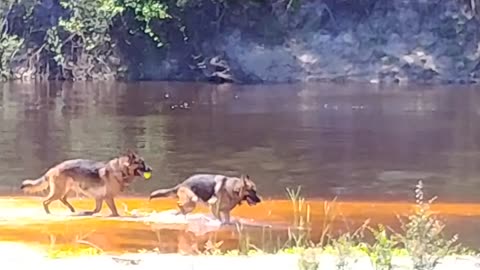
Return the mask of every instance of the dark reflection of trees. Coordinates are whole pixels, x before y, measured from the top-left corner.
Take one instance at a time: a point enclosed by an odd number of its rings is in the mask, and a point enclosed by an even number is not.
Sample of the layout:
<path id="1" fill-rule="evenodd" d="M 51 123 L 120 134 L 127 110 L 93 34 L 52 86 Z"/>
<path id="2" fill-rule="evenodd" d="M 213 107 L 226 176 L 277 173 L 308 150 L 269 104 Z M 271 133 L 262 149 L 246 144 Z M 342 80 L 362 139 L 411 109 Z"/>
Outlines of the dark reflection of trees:
<path id="1" fill-rule="evenodd" d="M 31 84 L 11 84 L 9 90 L 12 99 L 7 106 L 11 107 L 14 102 L 15 118 L 11 120 L 16 127 L 8 132 L 14 136 L 11 138 L 1 138 L 4 140 L 12 140 L 14 148 L 12 150 L 18 155 L 21 162 L 15 164 L 12 168 L 19 168 L 19 164 L 29 164 L 25 170 L 21 170 L 21 177 L 32 177 L 39 173 L 52 163 L 63 156 L 62 146 L 65 139 L 61 136 L 54 136 L 53 131 L 63 129 L 56 120 L 54 114 L 55 107 L 52 101 L 55 97 L 55 91 L 51 91 L 53 85 L 49 83 L 33 83 Z M 11 177 L 9 181 L 15 181 L 17 176 Z M 32 169 L 36 169 L 37 173 L 32 175 Z"/>
<path id="2" fill-rule="evenodd" d="M 264 86 L 210 85 L 212 84 L 140 82 L 126 84 L 117 82 L 58 82 L 22 84 L 14 83 L 3 84 L 0 93 L 1 110 L 0 167 L 3 171 L 0 182 L 15 187 L 21 178 L 37 176 L 53 163 L 67 158 L 80 157 L 100 159 L 111 158 L 127 148 L 136 148 L 155 169 L 155 181 L 136 183 L 134 189 L 145 193 L 156 187 L 170 185 L 195 172 L 248 173 L 255 177 L 268 195 L 284 196 L 284 187 L 302 184 L 308 196 L 331 196 L 335 195 L 372 198 L 386 192 L 408 196 L 414 181 L 381 182 L 377 178 L 378 174 L 388 170 L 433 172 L 442 176 L 430 181 L 443 196 L 473 197 L 473 191 L 480 183 L 476 178 L 477 170 L 480 130 L 476 124 L 479 112 L 480 96 L 475 90 L 466 88 L 461 90 L 430 86 L 421 88 L 339 84 L 307 84 Z"/>

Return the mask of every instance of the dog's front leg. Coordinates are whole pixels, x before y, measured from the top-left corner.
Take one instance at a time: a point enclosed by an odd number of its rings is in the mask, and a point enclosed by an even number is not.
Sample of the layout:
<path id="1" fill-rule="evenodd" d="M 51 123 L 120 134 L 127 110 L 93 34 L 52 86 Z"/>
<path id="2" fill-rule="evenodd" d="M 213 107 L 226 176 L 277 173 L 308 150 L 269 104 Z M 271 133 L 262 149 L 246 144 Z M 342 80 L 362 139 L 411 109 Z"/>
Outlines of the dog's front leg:
<path id="1" fill-rule="evenodd" d="M 113 197 L 108 197 L 104 200 L 111 211 L 110 217 L 115 217 L 119 216 L 115 203 Z"/>
<path id="2" fill-rule="evenodd" d="M 222 221 L 220 213 L 218 204 L 212 204 L 211 203 L 210 208 L 212 214 L 217 220 Z"/>
<path id="3" fill-rule="evenodd" d="M 222 211 L 221 214 L 223 214 L 222 225 L 230 225 L 232 224 L 230 220 L 230 212 L 228 211 Z"/>
<path id="4" fill-rule="evenodd" d="M 227 178 L 223 176 L 217 176 L 215 177 L 216 183 L 214 187 L 214 192 L 210 199 L 206 202 L 211 205 L 213 205 L 220 199 L 217 197 L 221 190 L 224 188 Z M 220 178 L 222 179 L 219 179 Z"/>
<path id="5" fill-rule="evenodd" d="M 103 199 L 99 198 L 95 198 L 95 209 L 91 211 L 84 211 L 78 214 L 82 216 L 87 215 L 92 215 L 100 212 L 102 207 L 103 201 Z"/>

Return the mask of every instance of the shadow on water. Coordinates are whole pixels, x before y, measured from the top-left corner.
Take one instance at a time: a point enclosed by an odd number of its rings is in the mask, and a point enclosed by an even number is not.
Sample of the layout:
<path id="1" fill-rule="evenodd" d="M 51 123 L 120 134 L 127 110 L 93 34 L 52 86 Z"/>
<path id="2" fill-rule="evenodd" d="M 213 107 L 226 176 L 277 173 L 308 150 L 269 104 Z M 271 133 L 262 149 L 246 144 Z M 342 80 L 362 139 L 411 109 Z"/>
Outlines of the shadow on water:
<path id="1" fill-rule="evenodd" d="M 95 159 L 108 159 L 129 148 L 137 149 L 154 169 L 152 181 L 135 183 L 127 195 L 144 196 L 153 189 L 169 186 L 196 172 L 215 172 L 227 174 L 248 173 L 256 182 L 260 192 L 269 202 L 253 211 L 243 207 L 237 213 L 245 213 L 245 218 L 259 220 L 266 216 L 268 222 L 290 223 L 291 209 L 273 219 L 267 213 L 275 213 L 288 206 L 275 199 L 285 197 L 285 187 L 303 186 L 303 195 L 313 203 L 338 197 L 342 201 L 351 201 L 349 208 L 366 214 L 358 218 L 354 212 L 344 217 L 349 222 L 363 222 L 364 218 L 379 218 L 387 222 L 396 222 L 394 215 L 380 215 L 379 205 L 386 205 L 385 211 L 390 209 L 387 201 L 413 201 L 413 188 L 419 178 L 424 180 L 427 196 L 438 195 L 440 202 L 446 203 L 441 212 L 453 217 L 448 222 L 468 241 L 480 247 L 480 241 L 475 232 L 477 216 L 475 206 L 478 201 L 480 149 L 480 92 L 472 86 L 438 87 L 431 86 L 385 87 L 367 84 L 311 84 L 244 86 L 188 83 L 148 82 L 128 83 L 51 82 L 30 84 L 8 83 L 0 85 L 0 192 L 4 196 L 19 195 L 20 180 L 40 176 L 49 166 L 68 158 L 85 157 Z M 16 227 L 3 222 L 0 240 L 24 237 L 42 243 L 52 240 L 37 231 L 54 232 L 57 243 L 69 235 L 65 227 L 94 230 L 95 241 L 112 251 L 157 247 L 156 234 L 140 222 L 76 220 L 67 223 L 32 221 L 28 226 Z M 192 241 L 191 235 L 174 228 L 164 228 L 161 241 L 174 251 L 176 243 Z M 221 235 L 226 247 L 238 240 L 231 229 L 210 234 Z M 367 214 L 361 207 L 370 208 L 361 202 L 372 202 L 378 206 Z M 284 227 L 271 237 L 287 237 Z M 196 235 L 197 242 L 207 239 Z"/>

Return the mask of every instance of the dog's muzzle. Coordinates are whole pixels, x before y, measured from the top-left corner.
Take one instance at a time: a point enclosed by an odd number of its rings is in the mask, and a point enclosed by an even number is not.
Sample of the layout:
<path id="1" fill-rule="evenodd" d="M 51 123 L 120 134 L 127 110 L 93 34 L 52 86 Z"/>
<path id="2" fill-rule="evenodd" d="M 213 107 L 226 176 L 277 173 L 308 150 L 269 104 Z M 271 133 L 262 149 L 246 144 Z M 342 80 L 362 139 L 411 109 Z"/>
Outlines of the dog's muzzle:
<path id="1" fill-rule="evenodd" d="M 152 168 L 146 166 L 142 168 L 138 168 L 135 170 L 135 174 L 138 176 L 142 176 L 145 180 L 149 180 L 151 178 L 152 174 Z"/>
<path id="2" fill-rule="evenodd" d="M 256 204 L 261 202 L 261 200 L 256 193 L 257 192 L 249 191 L 248 194 L 244 198 L 250 206 L 256 205 Z"/>

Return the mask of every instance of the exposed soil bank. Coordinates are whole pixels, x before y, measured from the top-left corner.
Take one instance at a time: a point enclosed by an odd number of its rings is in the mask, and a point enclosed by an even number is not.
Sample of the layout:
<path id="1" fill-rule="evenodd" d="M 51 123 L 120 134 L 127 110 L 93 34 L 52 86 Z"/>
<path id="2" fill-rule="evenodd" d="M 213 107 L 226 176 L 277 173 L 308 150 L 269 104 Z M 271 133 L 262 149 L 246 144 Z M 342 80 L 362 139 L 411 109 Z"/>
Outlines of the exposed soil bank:
<path id="1" fill-rule="evenodd" d="M 68 33 L 58 36 L 65 44 L 56 51 L 46 50 L 53 45 L 45 43 L 47 31 L 58 24 L 59 18 L 68 18 L 74 11 L 62 8 L 57 1 L 44 1 L 37 2 L 30 22 L 19 23 L 20 17 L 10 22 L 19 24 L 11 34 L 23 37 L 26 41 L 13 49 L 19 53 L 11 63 L 13 78 L 28 79 L 40 74 L 51 78 L 96 79 L 108 79 L 125 76 L 132 79 L 171 80 L 194 81 L 199 80 L 232 81 L 246 83 L 273 83 L 303 81 L 336 81 L 349 80 L 373 82 L 394 82 L 477 83 L 480 75 L 480 53 L 478 49 L 480 21 L 476 15 L 474 1 L 442 0 L 417 0 L 383 1 L 373 0 L 351 1 L 316 0 L 288 1 L 172 1 L 163 1 L 172 17 L 152 22 L 152 29 L 161 39 L 164 46 L 160 47 L 141 30 L 142 24 L 134 20 L 131 11 L 107 19 L 94 13 L 87 13 L 78 18 L 83 23 L 92 21 L 89 16 L 111 25 L 101 29 L 100 36 L 92 36 L 92 42 L 97 42 L 100 49 L 91 49 L 83 44 L 69 44 Z M 31 30 L 22 26 L 35 24 L 39 30 L 33 35 Z M 70 48 L 85 47 L 85 52 L 79 53 Z M 8 76 L 7 62 L 3 66 L 4 75 Z M 100 42 L 102 35 L 110 42 Z M 79 36 L 92 34 L 86 31 Z"/>

